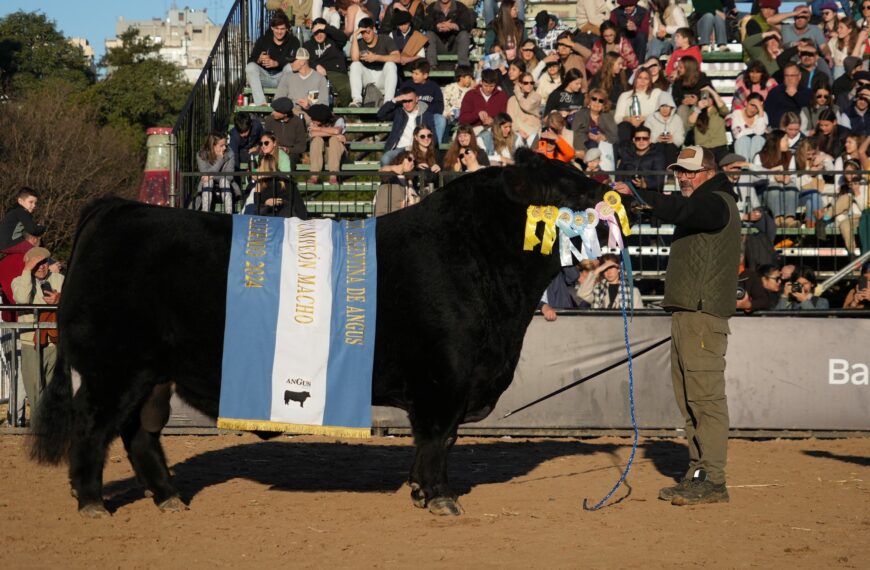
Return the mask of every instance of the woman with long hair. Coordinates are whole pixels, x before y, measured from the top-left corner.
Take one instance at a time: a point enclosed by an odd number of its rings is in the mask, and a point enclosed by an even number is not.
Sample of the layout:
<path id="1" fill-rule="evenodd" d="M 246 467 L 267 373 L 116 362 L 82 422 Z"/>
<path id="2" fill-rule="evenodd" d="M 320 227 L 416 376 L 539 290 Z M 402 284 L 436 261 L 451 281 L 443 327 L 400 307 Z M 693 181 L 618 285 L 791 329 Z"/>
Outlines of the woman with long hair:
<path id="1" fill-rule="evenodd" d="M 614 53 L 622 57 L 625 67 L 630 71 L 635 69 L 639 64 L 636 54 L 629 40 L 622 35 L 617 25 L 606 19 L 600 26 L 600 39 L 595 41 L 590 58 L 587 62 L 586 68 L 589 75 L 596 75 L 604 64 L 604 59 L 607 54 Z"/>
<path id="2" fill-rule="evenodd" d="M 801 130 L 808 136 L 814 136 L 814 127 L 817 123 L 819 118 L 824 111 L 829 110 L 834 113 L 838 123 L 842 118 L 842 114 L 834 101 L 833 91 L 825 81 L 814 87 L 813 96 L 809 104 L 800 110 Z"/>
<path id="3" fill-rule="evenodd" d="M 799 189 L 798 200 L 799 205 L 805 207 L 805 225 L 809 228 L 814 228 L 817 217 L 816 212 L 821 212 L 821 193 L 824 189 L 825 183 L 822 173 L 825 169 L 826 162 L 830 162 L 830 157 L 818 151 L 811 139 L 804 139 L 799 142 L 794 155 L 794 162 L 796 170 L 807 172 L 798 176 L 797 185 Z"/>
<path id="4" fill-rule="evenodd" d="M 851 55 L 861 58 L 864 45 L 859 44 L 859 28 L 853 19 L 845 17 L 839 20 L 836 27 L 836 35 L 829 40 L 827 44 L 831 57 L 831 67 L 834 81 L 845 72 L 844 63 L 845 58 Z"/>
<path id="5" fill-rule="evenodd" d="M 613 167 L 613 145 L 618 142 L 618 128 L 611 110 L 612 104 L 606 91 L 600 88 L 592 88 L 588 94 L 586 106 L 578 111 L 575 115 L 572 127 L 574 138 L 574 144 L 578 157 L 583 158 L 587 150 L 593 148 L 601 149 L 602 157 L 607 159 L 604 164 L 609 167 Z M 601 167 L 606 170 L 610 168 Z"/>
<path id="6" fill-rule="evenodd" d="M 517 58 L 517 49 L 520 45 L 523 39 L 525 28 L 524 23 L 519 18 L 518 6 L 514 0 L 502 0 L 495 18 L 492 23 L 495 34 L 495 41 L 504 48 L 506 57 L 509 62 Z"/>
<path id="7" fill-rule="evenodd" d="M 614 118 L 619 126 L 619 140 L 630 140 L 634 129 L 644 123 L 647 117 L 656 112 L 658 100 L 662 91 L 652 86 L 652 79 L 648 70 L 639 67 L 634 76 L 634 83 L 631 90 L 622 92 L 617 101 L 614 113 Z"/>
<path id="8" fill-rule="evenodd" d="M 615 105 L 619 98 L 622 92 L 626 91 L 629 87 L 626 76 L 624 62 L 622 58 L 619 54 L 612 52 L 608 52 L 604 57 L 602 66 L 598 74 L 593 77 L 590 83 L 590 88 L 599 88 L 604 90 L 608 95 L 608 99 Z"/>
<path id="9" fill-rule="evenodd" d="M 779 129 L 784 131 L 790 150 L 793 151 L 796 149 L 797 145 L 805 136 L 801 131 L 801 122 L 799 117 L 796 113 L 789 111 L 783 115 L 778 126 Z M 771 125 L 772 127 L 776 127 L 775 125 Z"/>
<path id="10" fill-rule="evenodd" d="M 777 81 L 769 75 L 764 65 L 759 60 L 753 60 L 748 63 L 746 68 L 737 78 L 735 82 L 735 91 L 732 100 L 732 111 L 736 111 L 743 108 L 750 93 L 759 93 L 765 100 L 770 90 L 778 85 Z"/>
<path id="11" fill-rule="evenodd" d="M 726 118 L 726 123 L 730 123 L 730 128 L 732 135 L 733 146 L 736 153 L 744 157 L 753 157 L 759 152 L 765 141 L 764 136 L 768 127 L 768 119 L 764 109 L 764 98 L 758 93 L 753 92 L 749 94 L 744 106 L 740 109 L 731 112 Z"/>
<path id="12" fill-rule="evenodd" d="M 415 163 L 413 155 L 410 151 L 403 151 L 394 157 L 388 164 L 381 167 L 380 171 L 384 176 L 374 198 L 374 216 L 379 216 L 416 204 L 420 199 L 417 191 L 416 178 L 413 174 Z"/>
<path id="13" fill-rule="evenodd" d="M 485 151 L 478 146 L 476 137 L 473 128 L 468 125 L 462 124 L 457 127 L 456 136 L 450 146 L 445 156 L 443 165 L 445 170 L 451 170 L 455 172 L 463 172 L 468 170 L 468 165 L 461 159 L 467 150 L 475 155 L 476 163 L 482 166 L 489 166 L 490 164 Z"/>
<path id="14" fill-rule="evenodd" d="M 519 88 L 508 101 L 507 112 L 514 120 L 514 129 L 527 145 L 540 129 L 541 121 L 541 97 L 535 90 L 535 82 L 532 74 L 527 72 L 522 75 L 519 84 Z"/>
<path id="15" fill-rule="evenodd" d="M 843 152 L 846 136 L 851 132 L 847 129 L 839 125 L 837 113 L 831 109 L 824 109 L 818 114 L 818 118 L 814 128 L 814 134 L 812 137 L 819 151 L 823 152 L 832 157 L 837 157 Z"/>
<path id="16" fill-rule="evenodd" d="M 663 66 L 660 60 L 654 57 L 649 57 L 644 64 L 635 71 L 635 75 L 639 69 L 645 69 L 650 73 L 652 86 L 661 90 L 662 91 L 670 91 L 671 85 L 669 80 L 663 72 Z"/>
<path id="17" fill-rule="evenodd" d="M 421 172 L 421 185 L 425 185 L 434 181 L 441 168 L 440 154 L 438 150 L 434 132 L 428 127 L 424 125 L 417 125 L 413 132 L 413 141 L 409 149 L 414 160 L 414 169 Z"/>
<path id="18" fill-rule="evenodd" d="M 848 160 L 844 166 L 845 174 L 839 188 L 838 194 L 833 204 L 832 215 L 837 225 L 846 248 L 850 256 L 854 255 L 857 246 L 855 237 L 863 211 L 867 208 L 870 203 L 868 199 L 868 192 L 867 177 L 857 172 L 853 174 L 849 172 L 862 170 L 861 165 L 856 161 Z"/>
<path id="19" fill-rule="evenodd" d="M 834 157 L 829 167 L 826 162 L 825 169 L 837 172 L 842 171 L 846 162 L 850 160 L 858 162 L 861 166 L 863 170 L 870 170 L 870 158 L 867 153 L 868 145 L 870 145 L 870 137 L 864 137 L 854 133 L 850 133 L 845 137 L 843 152 L 838 156 Z"/>
<path id="20" fill-rule="evenodd" d="M 664 72 L 667 78 L 672 82 L 676 76 L 676 67 L 679 61 L 688 57 L 693 58 L 699 65 L 703 62 L 700 47 L 695 44 L 695 34 L 691 28 L 687 27 L 681 27 L 674 34 L 673 39 L 675 47 L 669 58 Z"/>
<path id="21" fill-rule="evenodd" d="M 517 148 L 525 146 L 522 138 L 513 130 L 513 121 L 510 115 L 506 113 L 498 113 L 490 130 L 485 131 L 479 136 L 479 140 L 482 144 L 493 165 L 509 165 L 514 163 L 514 154 Z"/>
<path id="22" fill-rule="evenodd" d="M 550 55 L 541 62 L 545 67 L 545 71 L 537 81 L 537 92 L 543 101 L 546 101 L 550 94 L 554 91 L 561 85 L 564 74 L 564 69 L 556 55 Z"/>
<path id="23" fill-rule="evenodd" d="M 501 88 L 509 98 L 518 90 L 519 83 L 523 74 L 526 72 L 526 67 L 523 61 L 519 59 L 515 59 L 509 63 L 507 73 L 502 78 L 500 84 Z"/>
<path id="24" fill-rule="evenodd" d="M 277 170 L 283 172 L 290 172 L 292 165 L 290 157 L 288 153 L 279 147 L 275 134 L 271 131 L 266 131 L 260 136 L 259 153 L 252 155 L 252 171 L 262 170 L 258 165 L 264 156 L 271 155 L 276 159 Z"/>
<path id="25" fill-rule="evenodd" d="M 207 135 L 203 145 L 196 155 L 197 167 L 202 174 L 198 185 L 198 192 L 201 202 L 201 210 L 207 212 L 211 211 L 214 194 L 220 194 L 222 200 L 224 213 L 233 213 L 233 193 L 236 188 L 236 184 L 232 176 L 211 176 L 206 173 L 230 173 L 234 171 L 235 159 L 232 150 L 228 148 L 226 136 L 222 133 L 212 132 Z"/>
<path id="26" fill-rule="evenodd" d="M 650 20 L 649 43 L 647 51 L 647 57 L 653 57 L 657 59 L 662 55 L 666 55 L 674 51 L 674 43 L 673 36 L 678 29 L 690 27 L 683 9 L 677 3 L 671 0 L 649 0 Z"/>
<path id="27" fill-rule="evenodd" d="M 524 63 L 526 71 L 531 72 L 534 76 L 535 81 L 537 81 L 539 77 L 545 70 L 544 66 L 539 67 L 540 61 L 538 58 L 538 47 L 536 41 L 530 38 L 527 38 L 521 42 L 520 47 L 519 60 Z"/>
<path id="28" fill-rule="evenodd" d="M 544 110 L 544 116 L 555 110 L 560 112 L 571 123 L 573 114 L 583 106 L 584 98 L 583 88 L 584 86 L 584 79 L 581 71 L 575 68 L 571 68 L 565 73 L 562 83 L 548 98 Z"/>
<path id="29" fill-rule="evenodd" d="M 798 193 L 795 183 L 789 174 L 774 174 L 758 175 L 768 183 L 764 196 L 765 203 L 772 214 L 778 227 L 798 227 L 796 216 Z M 777 129 L 772 131 L 767 134 L 765 143 L 761 150 L 752 160 L 756 170 L 763 171 L 775 171 L 794 170 L 795 166 L 794 159 L 789 149 L 785 132 Z"/>
<path id="30" fill-rule="evenodd" d="M 290 217 L 292 209 L 292 199 L 289 181 L 279 176 L 253 175 L 252 201 L 256 215 L 267 216 Z M 277 161 L 274 156 L 268 154 L 263 156 L 260 162 L 260 172 L 278 172 Z"/>
<path id="31" fill-rule="evenodd" d="M 676 67 L 676 74 L 672 89 L 672 94 L 674 99 L 677 104 L 683 104 L 683 92 L 695 92 L 700 93 L 703 88 L 712 86 L 710 79 L 701 71 L 699 63 L 693 58 L 688 57 L 680 60 Z"/>

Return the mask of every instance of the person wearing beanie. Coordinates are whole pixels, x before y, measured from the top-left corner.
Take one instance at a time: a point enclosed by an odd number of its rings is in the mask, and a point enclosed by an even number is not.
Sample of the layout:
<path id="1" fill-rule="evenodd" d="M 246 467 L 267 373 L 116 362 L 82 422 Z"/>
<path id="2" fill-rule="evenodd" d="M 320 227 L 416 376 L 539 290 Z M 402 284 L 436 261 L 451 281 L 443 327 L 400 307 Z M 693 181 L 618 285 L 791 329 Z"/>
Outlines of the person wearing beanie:
<path id="1" fill-rule="evenodd" d="M 326 78 L 310 66 L 310 55 L 307 49 L 303 47 L 298 49 L 296 53 L 296 59 L 291 63 L 291 73 L 285 73 L 278 86 L 275 93 L 274 98 L 285 97 L 293 101 L 294 105 L 293 113 L 297 115 L 304 115 L 308 123 L 306 112 L 309 107 L 314 104 L 329 105 L 329 87 Z"/>

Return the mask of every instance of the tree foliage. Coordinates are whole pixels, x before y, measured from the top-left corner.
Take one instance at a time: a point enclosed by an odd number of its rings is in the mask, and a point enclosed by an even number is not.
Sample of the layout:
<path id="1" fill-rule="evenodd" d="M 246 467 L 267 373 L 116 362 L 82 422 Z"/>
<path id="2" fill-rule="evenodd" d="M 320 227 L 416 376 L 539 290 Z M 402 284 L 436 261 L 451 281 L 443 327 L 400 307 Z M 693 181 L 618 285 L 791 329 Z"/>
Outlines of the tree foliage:
<path id="1" fill-rule="evenodd" d="M 4 212 L 14 204 L 14 195 L 21 186 L 29 186 L 41 193 L 35 218 L 47 226 L 44 242 L 51 249 L 68 249 L 72 242 L 79 211 L 90 200 L 110 195 L 134 198 L 136 186 L 142 175 L 142 154 L 129 134 L 110 126 L 100 126 L 93 108 L 72 102 L 77 86 L 61 80 L 53 79 L 44 81 L 21 97 L 0 107 L 0 155 L 6 158 L 0 162 L 0 197 Z"/>
<path id="2" fill-rule="evenodd" d="M 95 78 L 81 48 L 73 45 L 57 29 L 54 22 L 41 13 L 17 11 L 0 19 L 0 88 L 6 93 L 20 93 L 47 78 L 60 79 L 77 86 L 83 87 L 93 82 Z"/>

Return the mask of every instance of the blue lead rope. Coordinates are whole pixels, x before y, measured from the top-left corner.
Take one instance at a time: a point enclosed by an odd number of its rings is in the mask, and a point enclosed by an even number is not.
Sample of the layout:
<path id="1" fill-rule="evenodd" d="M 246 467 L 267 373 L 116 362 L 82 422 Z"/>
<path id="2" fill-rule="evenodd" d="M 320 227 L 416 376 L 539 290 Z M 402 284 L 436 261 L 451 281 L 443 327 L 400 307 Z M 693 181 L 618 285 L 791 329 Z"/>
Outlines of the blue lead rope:
<path id="1" fill-rule="evenodd" d="M 595 511 L 601 508 L 611 497 L 626 479 L 631 469 L 638 445 L 639 434 L 635 412 L 635 407 L 633 381 L 633 362 L 628 331 L 628 319 L 626 311 L 626 286 L 625 271 L 620 271 L 621 282 L 622 286 L 620 290 L 621 310 L 623 319 L 624 331 L 624 337 L 627 354 L 627 358 L 629 378 L 629 393 L 630 413 L 634 436 L 631 453 L 626 466 L 620 478 L 610 491 L 596 504 L 592 507 L 587 506 L 587 499 L 583 499 L 583 509 L 589 511 Z M 628 257 L 628 252 L 624 249 L 622 253 L 625 261 Z"/>

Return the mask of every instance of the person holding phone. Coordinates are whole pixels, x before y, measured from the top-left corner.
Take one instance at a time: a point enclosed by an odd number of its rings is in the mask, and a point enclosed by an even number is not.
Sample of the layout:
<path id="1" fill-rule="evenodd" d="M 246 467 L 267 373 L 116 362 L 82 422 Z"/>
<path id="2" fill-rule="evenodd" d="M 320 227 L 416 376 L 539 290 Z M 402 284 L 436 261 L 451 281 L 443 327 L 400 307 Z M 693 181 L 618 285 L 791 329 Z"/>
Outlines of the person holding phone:
<path id="1" fill-rule="evenodd" d="M 867 284 L 870 279 L 870 262 L 863 264 L 862 274 L 859 278 L 858 282 L 854 288 L 850 290 L 846 297 L 843 308 L 848 309 L 870 309 L 870 285 Z"/>
<path id="2" fill-rule="evenodd" d="M 661 191 L 664 186 L 664 176 L 660 174 L 652 174 L 648 172 L 665 171 L 665 161 L 663 152 L 659 146 L 653 144 L 650 128 L 642 124 L 633 130 L 630 141 L 622 144 L 619 148 L 619 159 L 616 170 L 634 172 L 634 174 L 624 174 L 616 176 L 619 182 L 631 182 L 636 188 L 654 191 Z"/>
<path id="3" fill-rule="evenodd" d="M 247 84 L 250 86 L 254 105 L 265 105 L 267 101 L 264 92 L 264 87 L 277 87 L 282 77 L 282 72 L 292 73 L 290 65 L 301 42 L 290 33 L 291 24 L 286 14 L 281 11 L 275 11 L 271 17 L 269 23 L 270 29 L 254 43 L 246 69 Z"/>
<path id="4" fill-rule="evenodd" d="M 15 304 L 58 305 L 65 277 L 60 273 L 51 271 L 51 267 L 54 262 L 50 259 L 51 253 L 43 247 L 32 247 L 24 256 L 24 267 L 21 274 L 11 282 Z M 42 389 L 53 373 L 56 360 L 56 346 L 49 336 L 30 332 L 23 332 L 20 337 L 22 346 L 21 351 L 23 382 L 32 411 L 36 408 Z M 23 323 L 35 321 L 34 315 L 21 312 L 17 320 Z M 35 343 L 42 341 L 42 368 L 40 372 L 39 355 Z"/>

